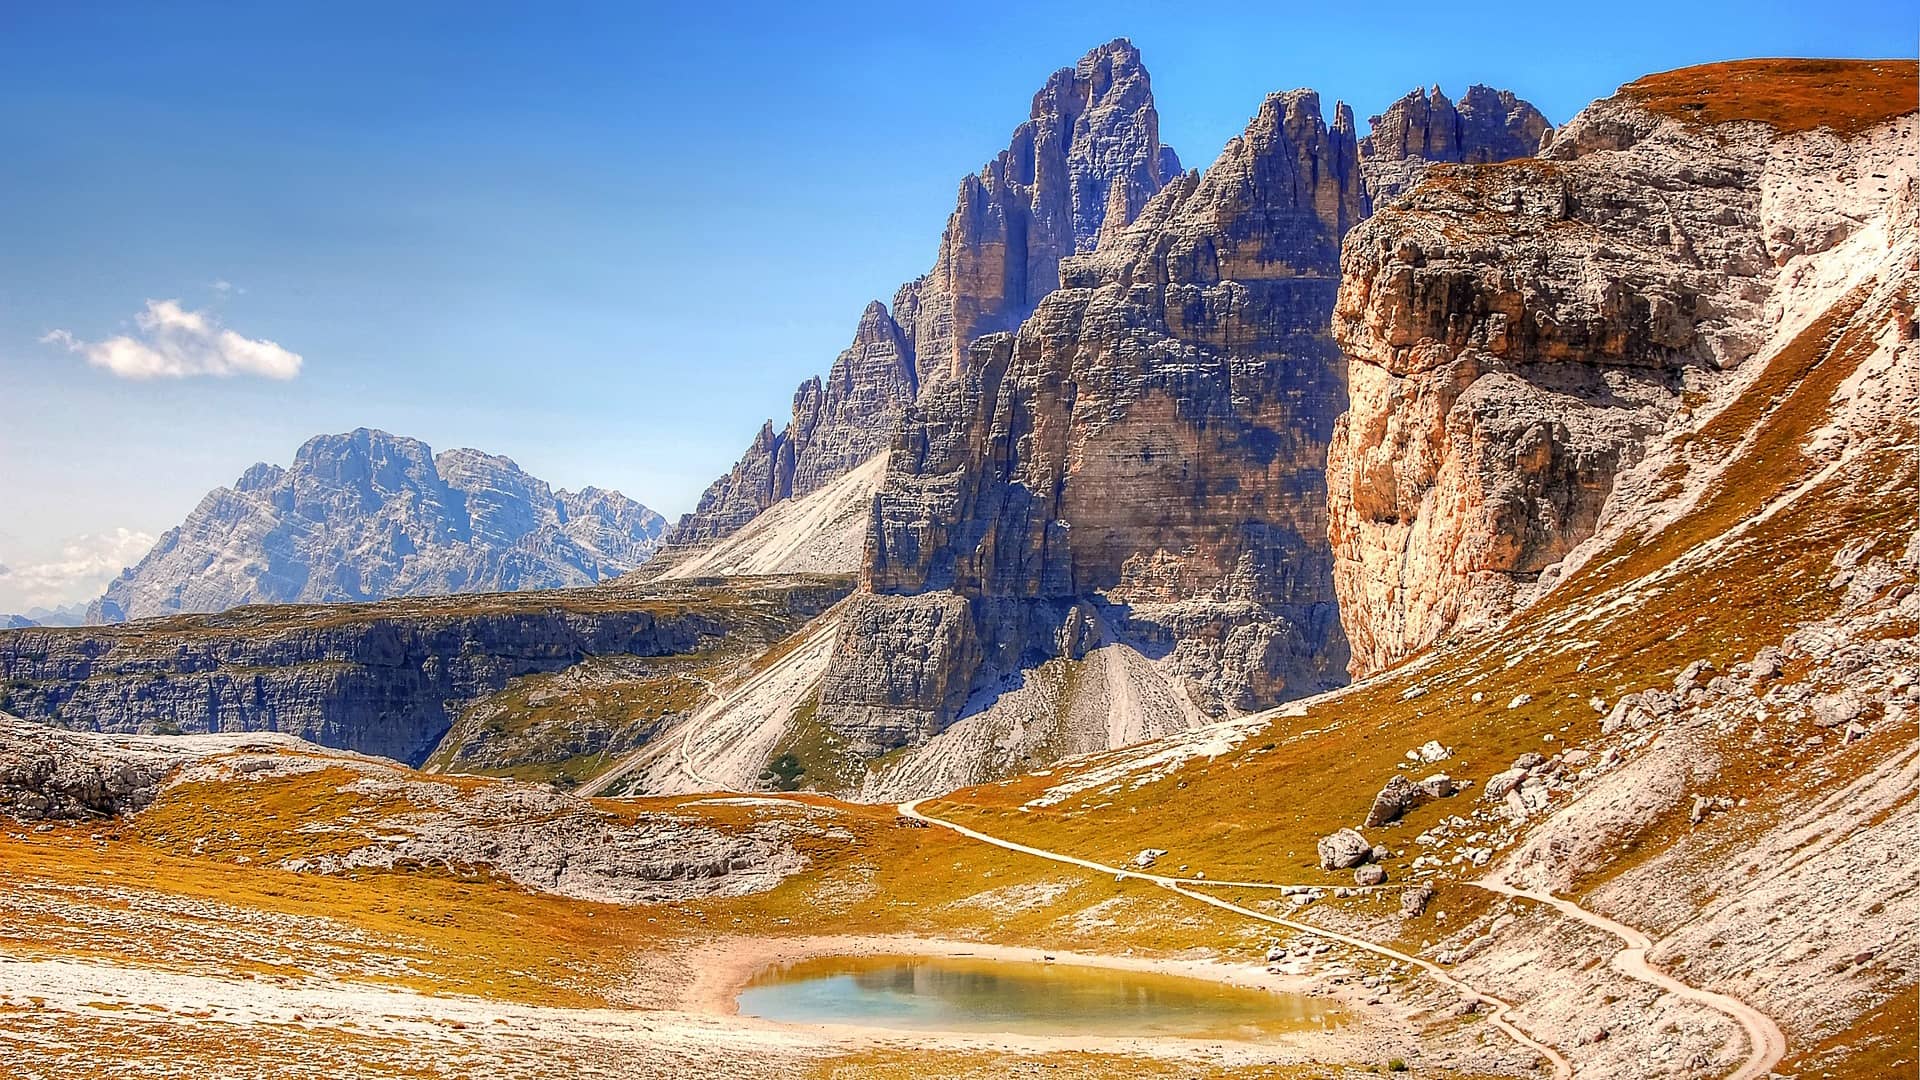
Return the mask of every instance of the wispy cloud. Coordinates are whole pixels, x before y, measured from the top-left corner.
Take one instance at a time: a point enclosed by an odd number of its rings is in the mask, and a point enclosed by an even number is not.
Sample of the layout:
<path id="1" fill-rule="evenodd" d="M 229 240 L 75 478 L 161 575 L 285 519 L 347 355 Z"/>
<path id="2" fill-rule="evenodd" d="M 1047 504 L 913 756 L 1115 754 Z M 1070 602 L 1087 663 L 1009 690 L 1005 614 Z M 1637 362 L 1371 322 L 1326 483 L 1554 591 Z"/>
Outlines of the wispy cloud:
<path id="1" fill-rule="evenodd" d="M 32 565 L 0 565 L 0 611 L 23 611 L 31 607 L 58 607 L 96 597 L 123 568 L 139 560 L 154 544 L 155 536 L 123 527 L 104 533 L 75 536 L 64 541 L 57 557 Z"/>
<path id="2" fill-rule="evenodd" d="M 223 326 L 211 312 L 184 310 L 177 300 L 149 300 L 135 319 L 137 335 L 119 335 L 96 342 L 81 341 L 64 328 L 43 335 L 41 342 L 58 345 L 83 356 L 89 364 L 124 378 L 137 379 L 248 375 L 284 380 L 296 377 L 304 358 L 269 340 L 249 338 Z"/>

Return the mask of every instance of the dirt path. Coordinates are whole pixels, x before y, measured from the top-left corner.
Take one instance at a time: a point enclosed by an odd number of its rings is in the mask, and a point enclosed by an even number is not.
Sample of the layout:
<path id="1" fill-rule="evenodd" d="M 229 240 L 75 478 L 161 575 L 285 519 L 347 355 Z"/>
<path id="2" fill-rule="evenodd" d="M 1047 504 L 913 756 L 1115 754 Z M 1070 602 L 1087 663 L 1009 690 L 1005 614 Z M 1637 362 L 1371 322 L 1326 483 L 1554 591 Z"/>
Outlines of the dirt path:
<path id="1" fill-rule="evenodd" d="M 1117 880 L 1133 879 L 1155 884 L 1195 901 L 1251 919 L 1293 929 L 1417 967 L 1451 989 L 1490 1008 L 1487 1021 L 1521 1045 L 1548 1059 L 1558 1080 L 1571 1080 L 1572 1065 L 1558 1052 L 1524 1033 L 1507 1017 L 1513 1007 L 1509 1003 L 1468 986 L 1429 961 L 1362 939 L 1236 905 L 1223 899 L 1193 890 L 1193 886 L 1207 884 L 1218 886 L 1229 884 L 1220 882 L 1202 883 L 1113 866 L 1009 841 L 927 815 L 919 810 L 920 799 L 899 805 L 898 810 L 904 817 L 930 825 L 944 828 L 983 843 L 1059 863 L 1114 875 Z"/>
<path id="2" fill-rule="evenodd" d="M 1618 937 L 1628 946 L 1613 956 L 1609 965 L 1623 974 L 1736 1019 L 1746 1032 L 1751 1050 L 1745 1062 L 1726 1080 L 1755 1080 L 1767 1076 L 1784 1055 L 1787 1041 L 1773 1019 L 1734 997 L 1689 986 L 1651 965 L 1646 958 L 1655 943 L 1643 932 L 1587 910 L 1572 901 L 1543 892 L 1518 888 L 1502 880 L 1492 878 L 1472 883 L 1479 887 L 1507 896 L 1527 899 L 1550 906 L 1567 916 Z"/>

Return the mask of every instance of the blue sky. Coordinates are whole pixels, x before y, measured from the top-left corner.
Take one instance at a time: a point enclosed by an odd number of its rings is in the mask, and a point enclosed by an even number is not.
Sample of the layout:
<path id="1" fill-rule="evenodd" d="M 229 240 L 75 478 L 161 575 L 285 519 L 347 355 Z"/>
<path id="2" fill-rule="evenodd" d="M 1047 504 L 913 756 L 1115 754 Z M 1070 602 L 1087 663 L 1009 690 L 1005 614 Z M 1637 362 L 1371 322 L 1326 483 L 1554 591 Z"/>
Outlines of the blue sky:
<path id="1" fill-rule="evenodd" d="M 1710 60 L 1759 55 L 1911 56 L 1917 3 L 1477 4 L 1469 8 L 1207 3 L 944 6 L 669 5 L 95 5 L 0 3 L 0 560 L 0 612 L 57 592 L 80 599 L 140 547 L 257 459 L 284 462 L 308 435 L 363 425 L 508 455 L 555 484 L 613 486 L 671 515 L 687 509 L 768 416 L 785 417 L 794 384 L 825 369 L 850 336 L 863 304 L 928 268 L 958 181 L 1001 147 L 1047 73 L 1115 35 L 1132 37 L 1153 76 L 1165 140 L 1202 168 L 1272 90 L 1309 85 L 1369 116 L 1415 85 L 1489 82 L 1535 101 L 1556 123 L 1640 73 Z M 297 374 L 236 355 L 237 374 L 134 379 L 88 362 L 84 345 L 135 332 L 149 300 L 175 300 L 201 332 L 274 343 L 300 358 Z"/>

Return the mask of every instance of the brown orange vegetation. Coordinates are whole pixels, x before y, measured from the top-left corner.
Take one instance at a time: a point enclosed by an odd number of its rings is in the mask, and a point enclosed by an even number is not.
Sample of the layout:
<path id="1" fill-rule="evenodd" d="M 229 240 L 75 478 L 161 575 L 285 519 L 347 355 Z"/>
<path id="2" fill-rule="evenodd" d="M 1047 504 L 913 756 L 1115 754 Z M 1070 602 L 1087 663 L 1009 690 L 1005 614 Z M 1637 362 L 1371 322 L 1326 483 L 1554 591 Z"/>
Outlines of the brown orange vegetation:
<path id="1" fill-rule="evenodd" d="M 1862 1080 L 1914 1076 L 1920 1067 L 1920 988 L 1910 985 L 1861 1017 L 1846 1029 L 1811 1046 L 1794 1048 L 1776 1069 L 1777 1073 L 1813 1080 Z"/>
<path id="2" fill-rule="evenodd" d="M 278 869 L 279 860 L 348 849 L 361 829 L 378 831 L 382 815 L 407 808 L 339 789 L 357 774 L 334 767 L 300 776 L 178 786 L 130 821 L 39 834 L 0 829 L 0 938 L 11 951 L 40 955 L 81 955 L 243 974 L 345 976 L 436 993 L 464 993 L 533 1004 L 579 1006 L 672 1004 L 700 961 L 693 944 L 719 936 L 839 933 L 938 936 L 1044 948 L 1073 946 L 1165 952 L 1200 946 L 1252 957 L 1268 938 L 1259 928 L 1183 901 L 1155 887 L 1062 867 L 965 840 L 943 830 L 908 827 L 889 807 L 846 806 L 824 799 L 795 800 L 815 809 L 818 825 L 795 836 L 810 866 L 763 895 L 675 904 L 619 906 L 534 894 L 485 872 L 431 865 L 327 875 Z M 231 955 L 214 936 L 176 936 L 164 952 L 146 952 L 138 934 L 88 932 L 84 905 L 136 912 L 151 893 L 321 921 L 341 928 L 322 962 L 295 948 L 253 961 Z M 769 814 L 791 818 L 798 809 L 672 799 L 595 801 L 623 818 L 662 813 L 688 815 L 719 828 L 749 828 Z M 994 901 L 993 890 L 1043 881 L 1065 885 L 1050 901 L 1014 910 Z M 7 900 L 52 890 L 74 906 L 58 918 L 24 917 Z M 1111 924 L 1078 926 L 1075 917 L 1094 904 L 1104 905 Z M 495 782 L 450 776 L 421 782 L 471 787 Z M 170 935 L 163 923 L 154 930 L 154 943 Z"/>
<path id="3" fill-rule="evenodd" d="M 1118 864 L 1146 846 L 1171 849 L 1162 864 L 1187 864 L 1213 878 L 1337 884 L 1349 879 L 1317 870 L 1314 841 L 1337 827 L 1359 824 L 1380 787 L 1413 748 L 1432 738 L 1456 749 L 1456 758 L 1434 768 L 1482 782 L 1521 752 L 1581 744 L 1597 737 L 1600 717 L 1587 698 L 1614 702 L 1624 693 L 1665 685 L 1692 659 L 1709 658 L 1722 670 L 1805 621 L 1826 617 L 1838 603 L 1826 582 L 1832 556 L 1850 539 L 1879 538 L 1874 554 L 1889 555 L 1915 530 L 1920 501 L 1910 451 L 1895 445 L 1913 433 L 1888 432 L 1887 449 L 1865 453 L 1800 496 L 1791 510 L 1748 525 L 1763 507 L 1811 478 L 1823 464 L 1802 451 L 1809 434 L 1824 423 L 1833 392 L 1863 361 L 1884 312 L 1861 313 L 1855 296 L 1779 354 L 1741 402 L 1705 425 L 1702 435 L 1723 450 L 1757 433 L 1689 513 L 1651 535 L 1631 537 L 1599 557 L 1496 635 L 1438 645 L 1431 662 L 1293 717 L 1277 716 L 1265 730 L 1218 759 L 1191 761 L 1159 779 L 1100 787 L 1051 807 L 1021 807 L 1063 778 L 1061 774 L 961 790 L 924 806 L 929 812 L 994 835 Z M 1738 743 L 1723 748 L 1728 789 L 1757 792 L 1753 814 L 1781 813 L 1796 789 L 1773 781 L 1789 764 Z M 1683 807 L 1640 837 L 1607 873 L 1619 873 L 1688 834 L 1700 840 L 1722 824 L 1691 830 Z M 1421 807 L 1373 838 L 1396 847 L 1440 819 L 1464 811 L 1477 792 Z M 1570 624 L 1629 589 L 1631 607 L 1582 628 Z M 1831 767 L 1848 774 L 1871 763 L 1871 753 L 1857 748 L 1835 756 Z M 1737 529 L 1745 531 L 1709 554 L 1696 549 Z M 1403 880 L 1410 867 L 1398 859 L 1387 864 L 1393 880 Z M 1522 693 L 1534 699 L 1513 710 L 1506 704 Z M 1698 561 L 1668 575 L 1682 555 Z M 1402 698 L 1415 681 L 1426 693 Z"/>
<path id="4" fill-rule="evenodd" d="M 1897 116 L 1915 111 L 1920 92 L 1920 65 L 1909 59 L 1866 60 L 1788 59 L 1744 60 L 1701 65 L 1650 75 L 1623 86 L 1619 92 L 1657 113 L 1684 121 L 1713 124 L 1744 120 L 1764 122 L 1785 134 L 1825 127 L 1849 137 Z"/>
<path id="5" fill-rule="evenodd" d="M 599 614 L 646 612 L 662 618 L 699 614 L 770 612 L 784 594 L 800 588 L 845 587 L 849 578 L 824 575 L 798 575 L 789 577 L 736 579 L 725 583 L 629 585 L 623 581 L 573 589 L 395 598 L 376 602 L 247 606 L 213 614 L 182 614 L 108 626 L 30 628 L 32 633 L 130 640 L 184 635 L 211 638 L 313 630 L 402 619 L 526 616 L 548 613 Z"/>

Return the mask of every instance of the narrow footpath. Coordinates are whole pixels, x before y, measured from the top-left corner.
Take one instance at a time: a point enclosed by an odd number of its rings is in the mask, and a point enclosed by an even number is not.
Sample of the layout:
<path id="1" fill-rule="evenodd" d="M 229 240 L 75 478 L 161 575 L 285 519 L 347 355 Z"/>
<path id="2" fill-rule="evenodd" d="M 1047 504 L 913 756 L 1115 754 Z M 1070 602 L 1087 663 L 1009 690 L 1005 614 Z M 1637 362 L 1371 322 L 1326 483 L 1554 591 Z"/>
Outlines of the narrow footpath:
<path id="1" fill-rule="evenodd" d="M 944 828 L 977 841 L 1043 859 L 1113 875 L 1118 880 L 1132 879 L 1155 884 L 1195 901 L 1251 919 L 1296 930 L 1417 967 L 1470 1000 L 1489 1007 L 1487 1021 L 1518 1043 L 1551 1062 L 1556 1080 L 1570 1080 L 1573 1074 L 1570 1062 L 1557 1051 L 1526 1034 L 1509 1019 L 1511 1004 L 1467 985 L 1430 961 L 1360 938 L 1243 907 L 1194 889 L 1201 885 L 1245 887 L 1236 883 L 1214 882 L 1203 883 L 1114 866 L 1008 841 L 925 814 L 918 809 L 921 799 L 901 804 L 897 809 L 905 817 L 932 826 Z"/>
<path id="2" fill-rule="evenodd" d="M 1748 1058 L 1726 1080 L 1758 1080 L 1767 1076 L 1785 1055 L 1787 1041 L 1775 1022 L 1769 1016 L 1731 996 L 1690 987 L 1650 964 L 1646 956 L 1655 944 L 1645 933 L 1587 910 L 1569 900 L 1547 893 L 1515 887 L 1505 881 L 1490 878 L 1471 884 L 1503 895 L 1526 899 L 1551 906 L 1569 917 L 1620 938 L 1628 946 L 1610 958 L 1610 966 L 1624 975 L 1656 986 L 1683 999 L 1690 1000 L 1734 1018 L 1746 1031 L 1750 1049 Z"/>

